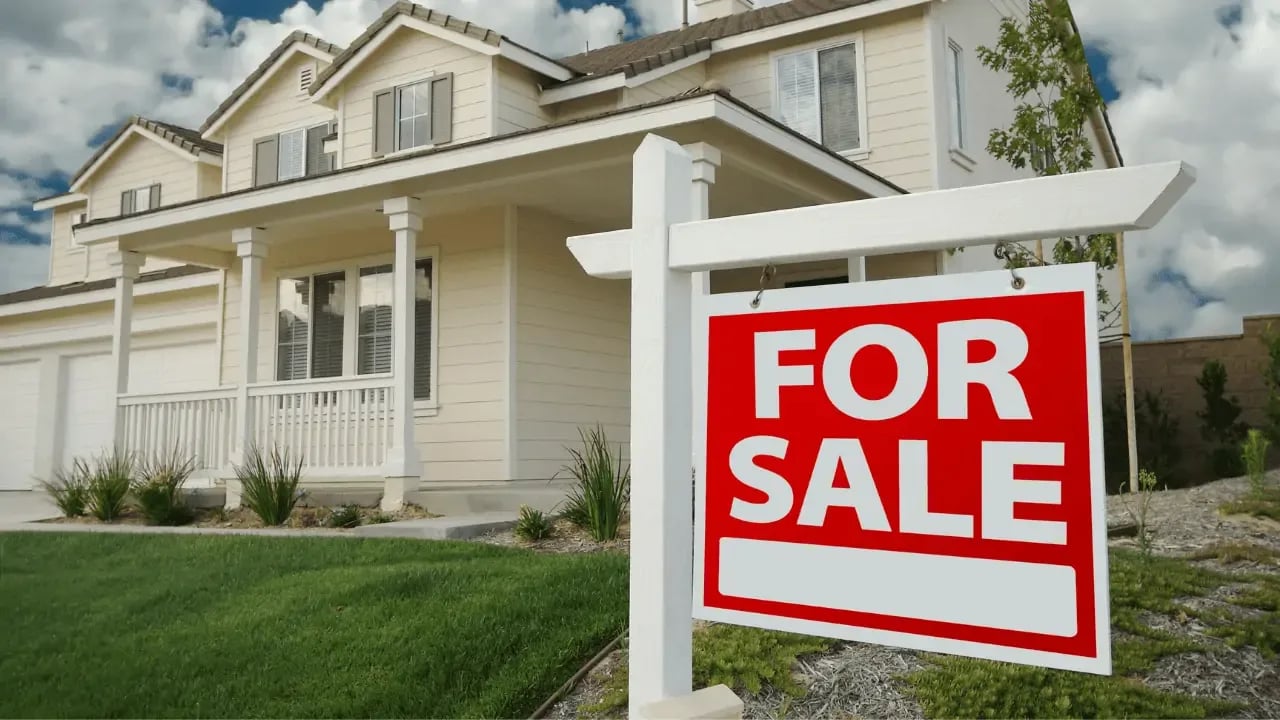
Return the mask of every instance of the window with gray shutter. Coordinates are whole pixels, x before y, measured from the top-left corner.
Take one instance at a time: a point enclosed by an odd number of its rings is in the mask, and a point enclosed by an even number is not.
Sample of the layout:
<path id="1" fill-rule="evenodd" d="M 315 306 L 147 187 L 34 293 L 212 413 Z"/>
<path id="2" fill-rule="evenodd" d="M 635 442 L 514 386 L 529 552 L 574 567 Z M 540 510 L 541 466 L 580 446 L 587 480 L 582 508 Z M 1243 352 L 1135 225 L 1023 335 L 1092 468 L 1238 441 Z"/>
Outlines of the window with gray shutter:
<path id="1" fill-rule="evenodd" d="M 373 97 L 373 129 L 374 133 L 373 144 L 373 157 L 380 157 L 394 151 L 395 115 L 394 89 L 387 89 L 376 92 Z"/>
<path id="2" fill-rule="evenodd" d="M 278 136 L 272 136 L 254 141 L 254 187 L 272 183 L 278 181 Z"/>
<path id="3" fill-rule="evenodd" d="M 452 87 L 453 73 L 447 73 L 432 79 L 431 84 L 431 120 L 432 124 L 431 139 L 432 144 L 443 144 L 451 141 L 453 91 Z"/>
<path id="4" fill-rule="evenodd" d="M 308 128 L 306 132 L 306 172 L 307 176 L 321 174 L 331 169 L 328 165 L 328 158 L 324 152 L 324 142 L 329 133 L 329 123 Z"/>
<path id="5" fill-rule="evenodd" d="M 154 209 L 159 208 L 161 204 L 161 184 L 154 184 L 149 187 L 149 202 L 148 209 Z"/>
<path id="6" fill-rule="evenodd" d="M 134 190 L 127 190 L 121 193 L 121 205 L 120 212 L 121 216 L 130 214 L 134 212 Z"/>

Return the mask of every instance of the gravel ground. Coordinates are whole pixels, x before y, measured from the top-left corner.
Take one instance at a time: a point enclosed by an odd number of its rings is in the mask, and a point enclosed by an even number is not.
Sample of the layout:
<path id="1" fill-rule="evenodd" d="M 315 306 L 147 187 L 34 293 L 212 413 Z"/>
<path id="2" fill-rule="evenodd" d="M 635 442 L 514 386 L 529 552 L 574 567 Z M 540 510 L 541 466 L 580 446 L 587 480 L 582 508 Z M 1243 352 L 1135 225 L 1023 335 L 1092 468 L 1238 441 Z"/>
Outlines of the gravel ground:
<path id="1" fill-rule="evenodd" d="M 793 672 L 807 692 L 797 699 L 771 689 L 743 697 L 747 718 L 923 718 L 921 706 L 905 692 L 902 677 L 924 666 L 918 652 L 854 643 L 841 643 L 824 653 L 801 658 Z M 1231 648 L 1196 619 L 1151 614 L 1148 619 L 1153 626 L 1194 640 L 1217 652 L 1183 654 L 1162 660 L 1140 680 L 1152 688 L 1245 703 L 1250 707 L 1238 717 L 1280 718 L 1280 675 L 1276 658 L 1263 658 L 1254 648 Z M 1154 528 L 1153 553 L 1182 557 L 1220 542 L 1239 542 L 1260 545 L 1280 552 L 1280 524 L 1258 518 L 1219 515 L 1218 505 L 1243 495 L 1249 487 L 1245 479 L 1229 479 L 1190 489 L 1154 492 L 1147 508 L 1147 521 Z M 579 708 L 599 701 L 603 693 L 602 685 L 625 655 L 620 651 L 612 654 L 547 714 L 554 718 L 579 718 Z M 480 540 L 496 544 L 529 546 L 545 552 L 584 552 L 627 549 L 626 539 L 604 547 L 562 522 L 554 539 L 531 545 L 519 541 L 509 532 L 491 534 Z M 1188 605 L 1224 610 L 1243 616 L 1261 612 L 1240 608 L 1226 601 L 1242 587 L 1231 584 L 1205 598 L 1189 599 Z M 1226 565 L 1212 559 L 1197 562 L 1208 568 L 1229 573 L 1280 573 L 1280 562 L 1245 562 Z M 1136 497 L 1120 496 L 1108 498 L 1108 523 L 1115 524 L 1130 520 L 1138 509 Z M 1137 547 L 1135 538 L 1113 538 L 1114 547 Z M 1272 472 L 1269 482 L 1280 483 L 1280 472 Z"/>

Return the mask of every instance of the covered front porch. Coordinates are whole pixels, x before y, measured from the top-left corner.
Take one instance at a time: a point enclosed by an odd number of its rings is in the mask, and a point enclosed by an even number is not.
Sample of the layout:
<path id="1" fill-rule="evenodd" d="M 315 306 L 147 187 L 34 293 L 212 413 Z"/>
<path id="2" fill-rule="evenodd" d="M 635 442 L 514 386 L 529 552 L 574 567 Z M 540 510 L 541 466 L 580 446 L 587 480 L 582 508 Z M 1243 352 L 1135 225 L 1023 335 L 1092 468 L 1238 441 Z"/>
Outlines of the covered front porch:
<path id="1" fill-rule="evenodd" d="M 627 281 L 593 279 L 583 274 L 564 246 L 565 237 L 631 226 L 631 154 L 649 130 L 683 143 L 698 161 L 692 194 L 695 217 L 727 216 L 897 193 L 897 189 L 762 118 L 715 116 L 728 101 L 708 95 L 673 105 L 669 120 L 651 109 L 643 126 L 626 112 L 612 118 L 420 154 L 115 220 L 78 230 L 99 242 L 119 242 L 111 262 L 117 276 L 112 356 L 117 409 L 113 434 L 117 449 L 144 454 L 177 452 L 193 458 L 204 475 L 227 484 L 227 504 L 239 504 L 233 470 L 251 448 L 285 450 L 302 461 L 307 483 L 382 483 L 384 507 L 396 507 L 418 488 L 484 487 L 547 482 L 566 460 L 564 447 L 577 444 L 579 427 L 603 424 L 613 442 L 626 443 L 629 418 L 629 290 Z M 147 257 L 223 268 L 227 272 L 218 333 L 219 381 L 215 387 L 163 394 L 133 394 L 128 386 L 133 280 Z M 932 257 L 908 259 L 853 259 L 833 267 L 795 267 L 774 282 L 841 281 L 933 270 Z M 759 277 L 733 271 L 711 276 L 712 291 L 741 289 Z M 693 102 L 707 104 L 710 114 L 689 119 Z"/>

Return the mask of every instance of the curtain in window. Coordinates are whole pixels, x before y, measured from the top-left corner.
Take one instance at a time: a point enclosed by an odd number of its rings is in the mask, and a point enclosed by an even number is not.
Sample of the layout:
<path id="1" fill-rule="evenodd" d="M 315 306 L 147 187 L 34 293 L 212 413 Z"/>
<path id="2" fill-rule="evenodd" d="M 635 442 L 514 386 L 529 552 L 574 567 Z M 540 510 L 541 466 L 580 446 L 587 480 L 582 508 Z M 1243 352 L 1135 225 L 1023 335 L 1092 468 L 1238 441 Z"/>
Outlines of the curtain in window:
<path id="1" fill-rule="evenodd" d="M 777 58 L 777 83 L 779 118 L 787 126 L 816 141 L 821 141 L 818 109 L 817 62 L 813 53 L 798 53 Z"/>
<path id="2" fill-rule="evenodd" d="M 415 356 L 414 395 L 415 399 L 430 399 L 431 378 L 432 324 L 432 289 L 433 277 L 432 260 L 427 258 L 418 260 L 415 267 Z"/>
<path id="3" fill-rule="evenodd" d="M 305 379 L 307 375 L 308 361 L 308 343 L 310 316 L 310 278 L 281 279 L 278 288 L 278 316 L 276 379 L 281 381 Z"/>
<path id="4" fill-rule="evenodd" d="M 343 369 L 344 323 L 345 315 L 345 272 L 341 271 L 313 276 L 313 322 L 311 344 L 311 378 L 341 377 Z"/>
<path id="5" fill-rule="evenodd" d="M 861 145 L 858 108 L 857 63 L 855 45 L 850 44 L 821 51 L 816 55 L 819 68 L 821 108 L 821 140 L 827 147 L 838 152 L 856 149 Z"/>
<path id="6" fill-rule="evenodd" d="M 359 273 L 358 308 L 357 374 L 388 373 L 392 371 L 393 338 L 392 328 L 393 268 L 390 264 L 376 267 L 361 268 Z"/>

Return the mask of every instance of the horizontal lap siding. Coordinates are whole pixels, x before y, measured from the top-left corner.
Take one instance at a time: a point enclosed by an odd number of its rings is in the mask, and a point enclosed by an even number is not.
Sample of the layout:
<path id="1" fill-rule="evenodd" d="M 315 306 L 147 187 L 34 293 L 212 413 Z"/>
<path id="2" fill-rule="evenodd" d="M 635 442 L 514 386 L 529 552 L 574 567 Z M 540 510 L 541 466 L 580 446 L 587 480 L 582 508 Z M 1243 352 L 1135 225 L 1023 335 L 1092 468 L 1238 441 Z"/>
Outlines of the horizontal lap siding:
<path id="1" fill-rule="evenodd" d="M 299 53 L 281 67 L 267 83 L 239 110 L 227 122 L 223 131 L 223 137 L 228 191 L 242 190 L 253 186 L 253 144 L 256 139 L 282 132 L 313 126 L 334 119 L 334 110 L 312 102 L 308 94 L 299 90 L 299 70 L 305 66 L 315 66 L 318 72 L 326 65 L 312 56 Z"/>
<path id="2" fill-rule="evenodd" d="M 561 122 L 597 115 L 618 109 L 622 100 L 622 92 L 618 90 L 611 90 L 564 102 L 558 103 L 554 106 L 556 121 Z"/>
<path id="3" fill-rule="evenodd" d="M 373 96 L 376 91 L 423 79 L 434 74 L 453 73 L 453 121 L 452 144 L 487 137 L 491 134 L 492 68 L 489 57 L 407 27 L 398 30 L 345 81 L 339 90 L 343 96 L 343 119 L 341 123 L 341 141 L 343 145 L 343 164 L 347 167 L 372 160 Z"/>
<path id="4" fill-rule="evenodd" d="M 573 226 L 557 218 L 521 208 L 518 218 L 516 278 L 516 397 L 517 479 L 546 479 L 555 475 L 567 461 L 566 447 L 579 446 L 579 429 L 603 424 L 611 443 L 626 446 L 629 438 L 629 282 L 597 279 L 585 275 L 564 245 L 564 238 L 575 233 Z"/>
<path id="5" fill-rule="evenodd" d="M 86 248 L 73 245 L 71 229 L 76 217 L 87 209 L 83 203 L 69 209 L 59 208 L 53 211 L 51 221 L 50 275 L 48 285 L 58 285 L 85 280 L 86 268 Z"/>
<path id="6" fill-rule="evenodd" d="M 497 132 L 501 134 L 542 127 L 553 121 L 553 115 L 550 109 L 539 106 L 539 91 L 537 87 L 537 79 L 533 73 L 506 60 L 498 58 L 496 62 L 497 72 Z"/>
<path id="7" fill-rule="evenodd" d="M 25 338 L 35 341 L 42 334 L 59 331 L 90 330 L 100 334 L 94 342 L 105 342 L 113 326 L 113 305 L 110 301 L 91 305 L 31 314 L 0 320 L 0 335 L 8 342 L 21 342 Z M 133 323 L 135 328 L 164 319 L 187 318 L 196 313 L 204 313 L 216 305 L 216 289 L 210 287 L 136 297 L 134 303 Z M 210 326 L 207 330 L 207 337 L 212 340 L 215 334 Z"/>
<path id="8" fill-rule="evenodd" d="M 919 11 L 907 10 L 871 20 L 861 26 L 847 25 L 712 56 L 707 77 L 721 81 L 735 98 L 764 113 L 775 116 L 772 54 L 853 40 L 860 29 L 864 45 L 868 141 L 869 155 L 857 163 L 912 191 L 928 190 L 932 187 L 933 152 L 929 98 L 929 77 L 923 18 Z"/>
<path id="9" fill-rule="evenodd" d="M 462 215 L 425 218 L 418 248 L 436 248 L 439 311 L 438 348 L 439 411 L 436 416 L 417 418 L 415 434 L 424 468 L 423 482 L 497 481 L 505 479 L 505 349 L 503 213 L 492 209 Z M 358 245 L 348 236 L 318 238 L 270 249 L 262 290 L 259 341 L 259 381 L 269 381 L 275 377 L 275 340 L 278 279 L 293 275 L 291 269 L 311 265 L 320 273 L 326 263 L 343 264 L 347 259 L 393 253 L 394 243 L 391 232 L 361 232 Z M 239 384 L 239 270 L 228 275 L 223 364 L 224 382 Z"/>

